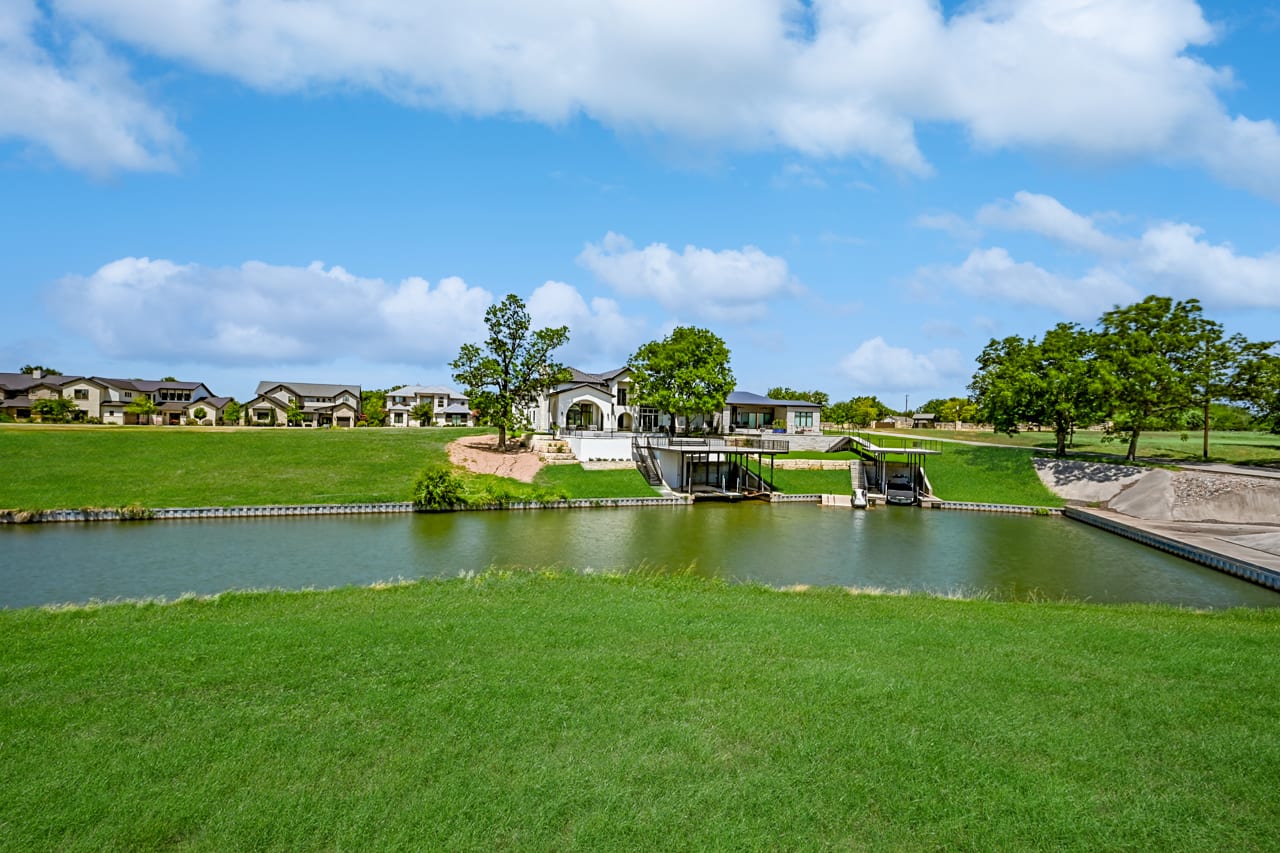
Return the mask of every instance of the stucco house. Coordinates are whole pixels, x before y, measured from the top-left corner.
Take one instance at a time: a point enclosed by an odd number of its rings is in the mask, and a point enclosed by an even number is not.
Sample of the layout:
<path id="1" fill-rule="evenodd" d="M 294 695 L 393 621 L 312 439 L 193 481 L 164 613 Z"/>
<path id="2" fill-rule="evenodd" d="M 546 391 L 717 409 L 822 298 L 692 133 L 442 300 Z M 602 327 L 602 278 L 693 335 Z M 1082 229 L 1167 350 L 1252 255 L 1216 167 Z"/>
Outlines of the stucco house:
<path id="1" fill-rule="evenodd" d="M 127 406 L 140 396 L 150 397 L 160 410 L 150 419 L 153 424 L 176 425 L 186 423 L 189 419 L 216 423 L 231 398 L 214 396 L 204 383 L 161 380 L 118 379 L 102 377 L 59 376 L 45 376 L 38 373 L 34 375 L 0 373 L 0 387 L 4 398 L 0 407 L 16 418 L 29 418 L 31 401 L 41 398 L 63 397 L 72 400 L 82 413 L 81 418 L 100 418 L 104 423 L 129 424 L 139 423 L 139 416 L 127 411 Z M 196 409 L 205 409 L 205 418 L 195 418 Z"/>
<path id="2" fill-rule="evenodd" d="M 821 406 L 812 402 L 799 400 L 779 400 L 744 391 L 734 391 L 728 396 L 722 421 L 734 432 L 784 432 L 789 434 L 821 433 Z"/>
<path id="3" fill-rule="evenodd" d="M 525 414 L 535 431 L 546 432 L 554 428 L 617 431 L 653 432 L 669 424 L 669 416 L 654 408 L 635 405 L 631 395 L 630 370 L 623 367 L 601 373 L 588 373 L 569 367 L 571 378 L 541 396 Z"/>
<path id="4" fill-rule="evenodd" d="M 415 427 L 427 425 L 474 426 L 475 418 L 464 395 L 449 387 L 435 385 L 429 386 L 409 385 L 388 391 L 386 395 L 387 427 Z M 432 407 L 432 416 L 424 423 L 412 415 L 412 410 L 425 401 Z"/>
<path id="5" fill-rule="evenodd" d="M 356 385 L 263 381 L 258 384 L 254 398 L 241 408 L 247 425 L 287 425 L 288 410 L 296 403 L 303 411 L 301 427 L 353 427 L 358 420 L 361 402 L 361 387 Z"/>

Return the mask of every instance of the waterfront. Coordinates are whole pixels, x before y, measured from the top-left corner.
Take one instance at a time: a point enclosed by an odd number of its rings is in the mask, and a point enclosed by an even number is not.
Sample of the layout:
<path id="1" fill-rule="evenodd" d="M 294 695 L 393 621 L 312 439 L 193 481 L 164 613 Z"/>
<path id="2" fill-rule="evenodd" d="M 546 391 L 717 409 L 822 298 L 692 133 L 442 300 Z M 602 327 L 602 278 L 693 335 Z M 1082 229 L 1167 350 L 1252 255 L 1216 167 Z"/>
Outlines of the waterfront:
<path id="1" fill-rule="evenodd" d="M 1156 602 L 1204 608 L 1280 606 L 1280 595 L 1066 519 L 888 508 L 867 512 L 755 503 L 666 508 L 451 513 L 412 515 L 10 526 L 0 531 L 4 559 L 0 574 L 0 606 L 16 607 L 125 598 L 175 598 L 185 593 L 212 594 L 230 589 L 307 588 L 368 584 L 401 578 L 446 577 L 498 567 L 555 567 L 612 572 L 642 567 L 775 585 L 847 586 L 1012 599 L 1076 599 L 1097 602 Z"/>

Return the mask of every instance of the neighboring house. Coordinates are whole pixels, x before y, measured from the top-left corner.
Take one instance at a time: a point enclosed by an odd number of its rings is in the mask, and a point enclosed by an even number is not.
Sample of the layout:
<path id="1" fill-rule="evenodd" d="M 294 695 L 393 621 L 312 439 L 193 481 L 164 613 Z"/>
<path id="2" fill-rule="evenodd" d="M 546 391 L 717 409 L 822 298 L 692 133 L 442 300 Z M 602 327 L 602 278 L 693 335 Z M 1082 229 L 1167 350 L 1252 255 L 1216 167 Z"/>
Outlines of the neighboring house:
<path id="1" fill-rule="evenodd" d="M 474 426 L 475 420 L 466 397 L 460 393 L 446 386 L 424 386 L 410 385 L 391 390 L 386 393 L 387 427 L 415 427 L 424 425 L 418 418 L 413 417 L 412 410 L 424 401 L 432 407 L 432 414 L 425 425 Z"/>
<path id="2" fill-rule="evenodd" d="M 546 432 L 554 428 L 653 432 L 669 423 L 669 417 L 655 408 L 636 406 L 631 396 L 630 369 L 624 367 L 594 375 L 570 367 L 571 378 L 539 397 L 534 406 L 525 412 L 535 431 Z"/>
<path id="3" fill-rule="evenodd" d="M 136 424 L 140 417 L 128 411 L 129 406 L 137 397 L 147 396 L 156 404 L 158 411 L 151 422 L 165 425 L 179 425 L 194 417 L 192 413 L 197 408 L 204 407 L 207 413 L 217 408 L 217 414 L 206 416 L 213 423 L 230 398 L 215 397 L 207 386 L 200 382 L 124 379 L 94 377 L 90 380 L 102 388 L 97 397 L 93 388 L 85 389 L 100 410 L 98 415 L 104 423 Z"/>
<path id="4" fill-rule="evenodd" d="M 749 392 L 735 391 L 728 396 L 722 421 L 733 431 L 785 432 L 791 434 L 817 433 L 821 431 L 821 406 L 808 401 L 773 399 Z"/>
<path id="5" fill-rule="evenodd" d="M 29 375 L 0 373 L 0 389 L 3 393 L 0 409 L 17 418 L 29 418 L 31 401 L 41 398 L 63 397 L 73 400 L 82 413 L 82 418 L 100 418 L 104 423 L 129 424 L 138 423 L 138 417 L 127 411 L 127 406 L 140 396 L 149 396 L 160 409 L 152 423 L 177 425 L 194 418 L 194 409 L 204 408 L 209 422 L 214 424 L 231 398 L 214 397 L 204 383 L 154 380 L 129 380 L 98 377 Z"/>
<path id="6" fill-rule="evenodd" d="M 296 403 L 303 411 L 301 426 L 306 427 L 353 427 L 358 420 L 361 401 L 361 390 L 359 385 L 348 385 L 263 381 L 256 387 L 256 396 L 241 408 L 247 424 L 286 425 L 288 409 Z"/>
<path id="7" fill-rule="evenodd" d="M 914 413 L 911 418 L 912 422 L 911 424 L 912 428 L 929 428 L 931 429 L 936 427 L 936 414 L 930 413 Z"/>

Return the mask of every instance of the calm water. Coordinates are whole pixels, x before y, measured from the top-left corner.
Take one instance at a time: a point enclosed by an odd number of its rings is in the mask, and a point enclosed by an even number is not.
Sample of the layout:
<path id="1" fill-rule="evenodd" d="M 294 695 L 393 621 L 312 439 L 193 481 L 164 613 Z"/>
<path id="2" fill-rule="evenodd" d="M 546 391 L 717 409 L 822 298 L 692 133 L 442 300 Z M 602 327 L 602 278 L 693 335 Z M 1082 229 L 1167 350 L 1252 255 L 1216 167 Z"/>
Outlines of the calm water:
<path id="1" fill-rule="evenodd" d="M 0 606 L 13 607 L 119 598 L 176 597 L 185 592 L 207 594 L 234 588 L 295 588 L 361 584 L 396 578 L 441 577 L 496 566 L 555 566 L 601 570 L 648 566 L 684 569 L 692 564 L 699 574 L 778 585 L 813 584 L 989 594 L 997 598 L 1062 597 L 1103 602 L 1162 602 L 1198 607 L 1279 606 L 1280 595 L 1066 519 L 891 508 L 857 512 L 798 504 L 702 504 L 696 507 L 316 518 L 177 521 L 131 524 L 55 524 L 0 527 Z"/>

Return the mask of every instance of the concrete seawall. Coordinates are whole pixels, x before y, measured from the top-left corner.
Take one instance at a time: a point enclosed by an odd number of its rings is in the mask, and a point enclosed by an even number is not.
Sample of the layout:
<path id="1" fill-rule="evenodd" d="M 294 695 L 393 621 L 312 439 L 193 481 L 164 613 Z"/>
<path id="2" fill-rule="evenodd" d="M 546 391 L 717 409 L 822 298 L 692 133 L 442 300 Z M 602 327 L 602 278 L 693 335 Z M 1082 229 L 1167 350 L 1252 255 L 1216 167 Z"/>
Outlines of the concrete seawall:
<path id="1" fill-rule="evenodd" d="M 1269 534 L 1258 534 L 1255 528 L 1245 525 L 1233 528 L 1219 524 L 1201 525 L 1176 524 L 1132 518 L 1113 511 L 1090 508 L 1068 507 L 1062 512 L 1065 516 L 1268 588 L 1280 592 L 1280 555 L 1254 546 L 1270 544 Z"/>

